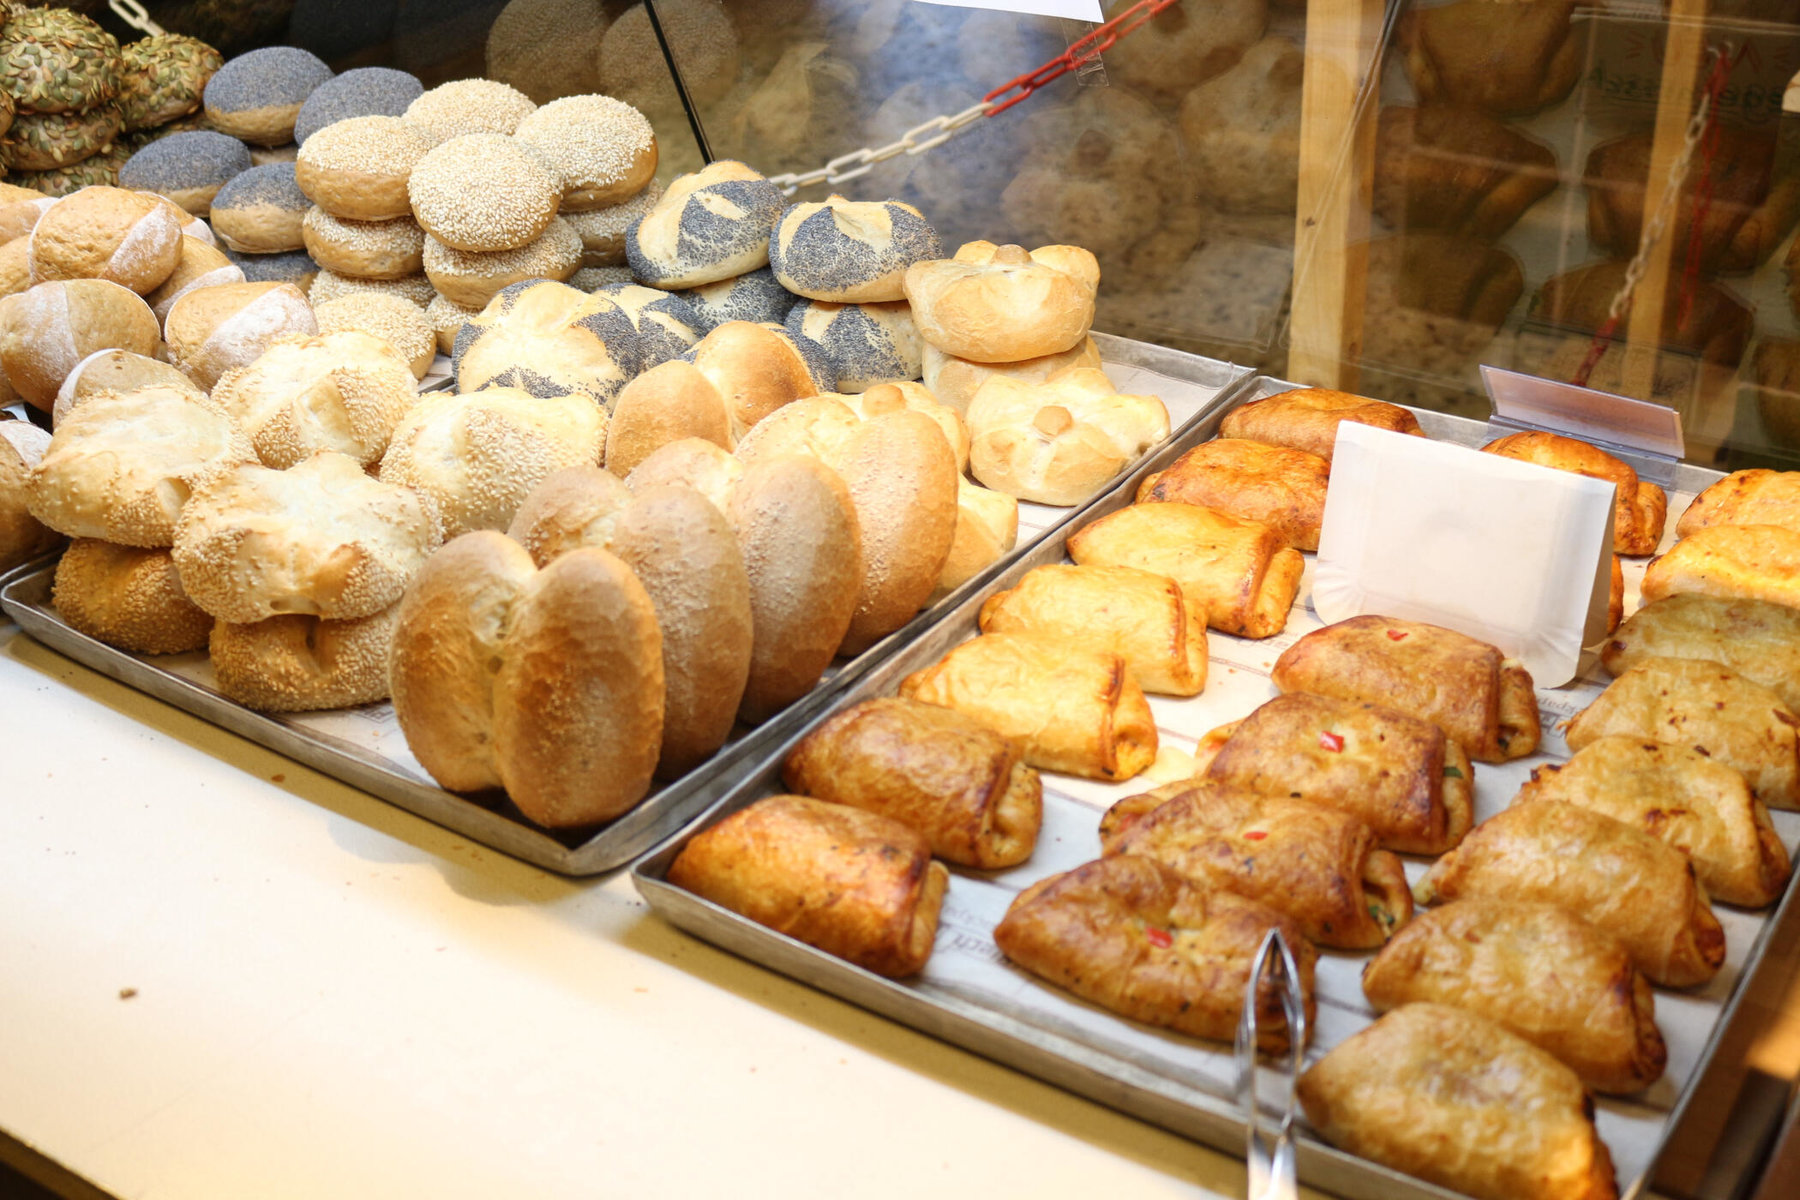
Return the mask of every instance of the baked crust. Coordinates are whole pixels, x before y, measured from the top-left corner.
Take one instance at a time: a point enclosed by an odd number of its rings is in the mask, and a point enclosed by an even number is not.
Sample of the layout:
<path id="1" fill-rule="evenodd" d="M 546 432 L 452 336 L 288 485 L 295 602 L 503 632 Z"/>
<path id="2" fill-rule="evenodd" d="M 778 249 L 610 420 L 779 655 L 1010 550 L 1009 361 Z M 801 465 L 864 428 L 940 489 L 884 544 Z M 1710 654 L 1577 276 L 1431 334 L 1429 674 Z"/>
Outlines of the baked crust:
<path id="1" fill-rule="evenodd" d="M 783 784 L 793 792 L 886 815 L 927 836 L 934 854 L 950 862 L 983 869 L 1009 868 L 1026 860 L 1034 849 L 1042 815 L 1042 786 L 1038 773 L 1025 763 L 1018 745 L 960 711 L 899 697 L 868 700 L 837 713 L 804 738 L 783 765 Z"/>
<path id="2" fill-rule="evenodd" d="M 1313 986 L 1317 952 L 1295 923 L 1271 907 L 1226 891 L 1199 886 L 1153 860 L 1132 855 L 1107 857 L 1034 883 L 1015 899 L 994 932 L 995 942 L 1012 961 L 1044 979 L 1123 1016 L 1193 1036 L 1228 1042 L 1233 1040 L 1255 956 L 1269 929 L 1280 928 L 1295 956 L 1310 1041 L 1316 1010 Z M 1270 978 L 1257 983 L 1258 1048 L 1268 1054 L 1286 1054 L 1291 1047 L 1280 990 Z"/>
<path id="3" fill-rule="evenodd" d="M 1650 602 L 1678 594 L 1693 593 L 1729 598 L 1757 599 L 1800 608 L 1800 533 L 1772 524 L 1746 525 L 1709 525 L 1683 537 L 1672 549 L 1649 562 L 1640 590 L 1643 601 Z"/>
<path id="4" fill-rule="evenodd" d="M 1137 501 L 1176 501 L 1208 507 L 1238 518 L 1261 522 L 1273 528 L 1287 544 L 1301 551 L 1317 551 L 1329 476 L 1329 464 L 1315 453 L 1227 436 L 1188 450 L 1165 470 L 1147 476 L 1139 486 Z"/>
<path id="5" fill-rule="evenodd" d="M 193 604 L 182 589 L 168 549 L 121 546 L 85 537 L 73 541 L 57 564 L 52 596 L 59 614 L 72 629 L 107 644 L 139 654 L 171 654 L 205 648 L 214 623 L 213 618 Z M 0 442 L 0 456 L 8 448 Z"/>
<path id="6" fill-rule="evenodd" d="M 1676 534 L 1684 539 L 1703 529 L 1720 526 L 1759 525 L 1777 526 L 1800 535 L 1800 472 L 1787 472 L 1758 468 L 1732 472 L 1700 492 L 1683 512 L 1677 523 Z"/>
<path id="7" fill-rule="evenodd" d="M 1299 388 L 1245 403 L 1226 415 L 1219 428 L 1222 439 L 1241 439 L 1306 451 L 1330 463 L 1339 424 L 1350 422 L 1421 437 L 1425 436 L 1414 414 L 1401 406 L 1327 388 Z"/>
<path id="8" fill-rule="evenodd" d="M 1654 553 L 1662 537 L 1667 509 L 1667 495 L 1657 484 L 1641 481 L 1629 464 L 1587 443 L 1547 432 L 1532 431 L 1509 434 L 1483 447 L 1484 452 L 1557 469 L 1613 483 L 1615 487 L 1615 509 L 1613 531 L 1613 548 L 1617 554 L 1640 556 Z"/>
<path id="9" fill-rule="evenodd" d="M 1478 762 L 1503 762 L 1535 752 L 1540 736 L 1540 721 L 1531 676 L 1516 660 L 1504 658 L 1496 647 L 1439 626 L 1365 614 L 1306 634 L 1279 657 L 1270 678 L 1281 692 L 1311 692 L 1336 698 L 1384 705 L 1434 723 Z"/>
<path id="10" fill-rule="evenodd" d="M 918 973 L 926 963 L 934 943 L 939 912 L 948 883 L 948 870 L 932 860 L 924 836 L 889 817 L 804 797 L 784 795 L 765 798 L 729 816 L 690 839 L 668 869 L 668 881 L 789 937 L 893 979 Z"/>
<path id="11" fill-rule="evenodd" d="M 1072 350 L 1087 335 L 1093 319 L 1099 268 L 1092 255 L 1076 247 L 1042 247 L 1030 253 L 1020 246 L 975 242 L 961 246 L 953 258 L 916 263 L 906 269 L 903 288 L 923 340 L 950 355 L 982 363 L 1011 363 Z"/>
<path id="12" fill-rule="evenodd" d="M 313 616 L 286 615 L 243 626 L 219 621 L 212 629 L 209 650 L 220 692 L 227 697 L 259 711 L 284 712 L 341 708 L 377 702 L 389 698 L 388 660 L 398 615 L 398 604 L 371 616 L 348 620 L 323 620 Z"/>
<path id="13" fill-rule="evenodd" d="M 1605 669 L 1617 675 L 1650 657 L 1693 659 L 1715 662 L 1775 692 L 1790 709 L 1800 713 L 1800 610 L 1767 601 L 1680 593 L 1647 603 L 1624 621 L 1602 647 L 1601 656 Z"/>
<path id="14" fill-rule="evenodd" d="M 984 382 L 967 409 L 972 474 L 984 485 L 1017 497 L 1046 504 L 1072 506 L 1088 498 L 1137 460 L 1146 450 L 1169 437 L 1168 411 L 1157 396 L 1120 394 L 1102 370 L 1095 368 L 1068 368 L 1040 384 L 1002 375 Z"/>

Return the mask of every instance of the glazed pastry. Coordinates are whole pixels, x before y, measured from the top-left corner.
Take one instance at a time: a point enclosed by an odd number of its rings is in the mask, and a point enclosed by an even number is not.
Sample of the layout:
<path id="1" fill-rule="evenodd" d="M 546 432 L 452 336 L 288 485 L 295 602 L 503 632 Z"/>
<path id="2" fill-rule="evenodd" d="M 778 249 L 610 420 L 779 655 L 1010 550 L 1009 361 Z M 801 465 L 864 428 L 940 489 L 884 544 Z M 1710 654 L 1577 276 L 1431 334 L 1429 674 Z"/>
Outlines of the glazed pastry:
<path id="1" fill-rule="evenodd" d="M 1301 1077 L 1297 1091 L 1308 1121 L 1332 1143 L 1348 1152 L 1481 1200 L 1615 1200 L 1618 1194 L 1610 1155 L 1594 1126 L 1593 1107 L 1576 1073 L 1552 1056 L 1485 1017 L 1447 1006 L 1419 1003 L 1400 1007 L 1334 1048 Z"/>
<path id="2" fill-rule="evenodd" d="M 1138 503 L 1097 519 L 1067 538 L 1066 549 L 1073 561 L 1084 566 L 1134 568 L 1173 579 L 1181 588 L 1190 609 L 1204 615 L 1206 624 L 1221 631 L 1257 639 L 1283 631 L 1304 571 L 1304 558 L 1267 525 L 1192 503 Z"/>
<path id="3" fill-rule="evenodd" d="M 1795 739 L 1800 720 L 1773 692 L 1713 662 L 1703 660 L 1648 658 L 1622 672 L 1595 701 L 1569 721 L 1565 737 L 1575 752 L 1608 735 L 1622 735 L 1697 747 L 1713 760 L 1739 770 L 1756 796 L 1770 807 L 1800 808 L 1800 746 Z"/>
<path id="4" fill-rule="evenodd" d="M 1775 692 L 1790 709 L 1800 713 L 1800 610 L 1769 602 L 1682 593 L 1648 603 L 1621 624 L 1602 648 L 1601 657 L 1606 669 L 1617 676 L 1650 656 L 1713 661 Z"/>
<path id="5" fill-rule="evenodd" d="M 902 696 L 959 710 L 1023 745 L 1026 763 L 1038 768 L 1109 781 L 1127 780 L 1147 768 L 1157 755 L 1157 730 L 1144 694 L 1119 655 L 1040 635 L 995 633 L 978 637 L 953 649 L 937 664 L 908 676 L 899 687 Z"/>
<path id="6" fill-rule="evenodd" d="M 1800 608 L 1800 533 L 1772 524 L 1746 525 L 1710 525 L 1683 536 L 1672 549 L 1650 562 L 1641 585 L 1641 599 L 1648 602 L 1679 594 L 1699 594 L 1731 598 L 1757 599 Z"/>
<path id="7" fill-rule="evenodd" d="M 1308 801 L 1264 794 L 1211 780 L 1197 781 L 1138 820 L 1126 824 L 1115 839 L 1103 843 L 1106 853 L 1140 855 L 1158 860 L 1191 879 L 1230 890 L 1279 909 L 1298 922 L 1308 938 L 1322 946 L 1350 949 L 1377 948 L 1412 916 L 1412 904 L 1400 859 L 1379 847 L 1374 832 L 1357 817 Z"/>
<path id="8" fill-rule="evenodd" d="M 1364 614 L 1306 634 L 1279 657 L 1270 678 L 1282 692 L 1302 691 L 1387 706 L 1432 722 L 1479 762 L 1502 762 L 1528 755 L 1536 750 L 1541 728 L 1530 674 L 1515 660 L 1503 658 L 1498 649 L 1461 633 L 1427 624 Z"/>
<path id="9" fill-rule="evenodd" d="M 1469 898 L 1419 913 L 1364 967 L 1362 990 L 1379 1013 L 1414 1002 L 1439 1003 L 1482 1014 L 1550 1053 L 1576 1071 L 1585 1086 L 1610 1095 L 1637 1092 L 1663 1076 L 1668 1050 L 1655 1023 L 1653 991 L 1620 942 L 1573 913 L 1549 904 L 1517 903 L 1495 898 Z"/>
<path id="10" fill-rule="evenodd" d="M 1242 439 L 1309 452 L 1329 462 L 1332 457 L 1338 426 L 1346 421 L 1424 437 L 1415 415 L 1400 406 L 1326 388 L 1300 388 L 1248 402 L 1226 415 L 1220 427 L 1221 438 Z"/>
<path id="11" fill-rule="evenodd" d="M 1204 687 L 1208 670 L 1204 611 L 1189 606 L 1176 580 L 1128 567 L 1054 564 L 1032 569 L 1014 588 L 991 595 L 983 604 L 978 617 L 981 632 L 1045 634 L 1121 655 L 1144 691 L 1181 696 L 1196 696 Z"/>
<path id="12" fill-rule="evenodd" d="M 1290 546 L 1303 551 L 1317 551 L 1330 467 L 1318 454 L 1226 436 L 1190 449 L 1165 470 L 1145 477 L 1136 496 L 1137 502 L 1176 501 L 1210 507 L 1232 516 L 1268 524 Z"/>
<path id="13" fill-rule="evenodd" d="M 1733 472 L 1700 492 L 1677 521 L 1677 536 L 1685 538 L 1705 528 L 1723 525 L 1774 525 L 1800 534 L 1800 472 L 1777 471 L 1759 468 Z"/>
<path id="14" fill-rule="evenodd" d="M 1484 452 L 1541 465 L 1613 483 L 1615 487 L 1615 507 L 1612 548 L 1619 554 L 1637 556 L 1653 554 L 1662 537 L 1668 498 L 1661 487 L 1641 480 L 1627 463 L 1587 443 L 1554 434 L 1534 431 L 1509 434 L 1483 447 Z"/>
<path id="15" fill-rule="evenodd" d="M 925 836 L 888 817 L 805 797 L 779 795 L 765 798 L 729 816 L 690 839 L 670 866 L 667 878 L 672 883 L 769 928 L 881 975 L 896 978 L 918 973 L 929 958 L 949 877 L 944 866 L 932 861 Z"/>
<path id="16" fill-rule="evenodd" d="M 1575 805 L 1548 800 L 1511 807 L 1477 826 L 1459 847 L 1438 860 L 1414 889 L 1414 899 L 1422 905 L 1477 896 L 1509 902 L 1544 902 L 1559 905 L 1620 939 L 1640 971 L 1654 983 L 1682 988 L 1711 980 L 1725 959 L 1725 934 L 1683 853 L 1620 821 Z"/>
<path id="17" fill-rule="evenodd" d="M 1309 1036 L 1316 1011 L 1313 988 L 1317 952 L 1295 924 L 1274 909 L 1232 893 L 1196 884 L 1151 859 L 1119 854 L 1034 883 L 1014 900 L 994 933 L 995 942 L 1011 961 L 1052 983 L 1123 1016 L 1198 1037 L 1230 1042 L 1234 1037 L 1255 956 L 1269 928 L 1280 928 L 1295 955 Z M 1268 1054 L 1286 1054 L 1291 1047 L 1279 989 L 1267 978 L 1258 983 L 1258 1048 Z"/>
<path id="18" fill-rule="evenodd" d="M 1584 745 L 1568 762 L 1537 767 L 1515 801 L 1554 800 L 1579 805 L 1632 825 L 1687 854 L 1710 897 L 1732 904 L 1762 908 L 1780 897 L 1791 874 L 1790 856 L 1771 823 L 1765 804 L 1754 797 L 1740 772 L 1691 747 L 1627 736 L 1605 736 Z"/>
<path id="19" fill-rule="evenodd" d="M 836 714 L 802 739 L 783 767 L 783 783 L 794 792 L 888 816 L 926 835 L 935 855 L 952 863 L 986 869 L 1014 866 L 1026 860 L 1034 848 L 1042 816 L 1042 784 L 1037 772 L 1025 764 L 1017 745 L 977 721 L 951 709 L 896 697 L 871 699 Z"/>
<path id="20" fill-rule="evenodd" d="M 1266 793 L 1307 800 L 1355 815 L 1371 826 L 1384 848 L 1398 852 L 1437 855 L 1455 846 L 1473 825 L 1473 767 L 1462 747 L 1428 722 L 1391 709 L 1306 693 L 1291 693 L 1269 701 L 1233 726 L 1201 772 L 1209 779 Z"/>

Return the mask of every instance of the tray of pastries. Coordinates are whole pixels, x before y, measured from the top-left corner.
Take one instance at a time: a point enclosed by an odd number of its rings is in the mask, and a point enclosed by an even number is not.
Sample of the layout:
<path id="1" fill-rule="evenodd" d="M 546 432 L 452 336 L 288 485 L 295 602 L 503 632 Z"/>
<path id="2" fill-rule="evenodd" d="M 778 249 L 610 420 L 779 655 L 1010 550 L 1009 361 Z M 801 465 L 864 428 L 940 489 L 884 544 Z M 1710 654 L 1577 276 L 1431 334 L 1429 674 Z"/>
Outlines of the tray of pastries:
<path id="1" fill-rule="evenodd" d="M 1795 918 L 1790 866 L 1800 835 L 1792 656 L 1800 654 L 1800 610 L 1781 603 L 1792 478 L 1643 463 L 1667 488 L 1586 443 L 1261 379 L 1138 466 L 1118 487 L 954 605 L 943 619 L 834 695 L 699 821 L 633 866 L 633 883 L 660 915 L 703 939 L 875 1011 L 1234 1154 L 1245 1144 L 1233 1044 L 1257 947 L 1273 927 L 1294 947 L 1307 1010 L 1300 1179 L 1344 1197 L 1613 1197 L 1645 1188 L 1776 928 Z M 1336 423 L 1348 419 L 1610 479 L 1617 486 L 1611 633 L 1571 685 L 1545 689 L 1491 644 L 1433 625 L 1370 614 L 1323 626 L 1308 593 Z M 1258 1048 L 1274 1056 L 1290 1049 L 1278 991 L 1257 988 Z M 1282 1072 L 1260 1072 L 1272 1107 Z"/>

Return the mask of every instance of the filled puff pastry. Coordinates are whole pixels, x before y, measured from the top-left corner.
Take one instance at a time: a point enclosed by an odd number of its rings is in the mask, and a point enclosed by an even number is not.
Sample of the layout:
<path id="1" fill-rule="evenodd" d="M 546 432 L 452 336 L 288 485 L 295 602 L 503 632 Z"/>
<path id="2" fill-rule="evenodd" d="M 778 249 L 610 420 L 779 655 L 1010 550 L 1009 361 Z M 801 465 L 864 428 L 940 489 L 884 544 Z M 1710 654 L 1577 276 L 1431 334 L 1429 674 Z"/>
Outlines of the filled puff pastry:
<path id="1" fill-rule="evenodd" d="M 888 817 L 802 796 L 778 795 L 759 800 L 694 836 L 670 865 L 667 878 L 672 883 L 772 929 L 881 975 L 898 979 L 919 972 L 929 958 L 949 877 L 945 866 L 932 860 L 925 836 Z"/>
<path id="2" fill-rule="evenodd" d="M 1180 696 L 1198 695 L 1205 686 L 1208 661 L 1205 611 L 1189 605 L 1179 584 L 1170 578 L 1131 567 L 1053 564 L 1032 569 L 1014 588 L 994 594 L 983 603 L 978 616 L 981 632 L 1045 634 L 1121 655 L 1144 691 Z"/>
<path id="3" fill-rule="evenodd" d="M 994 932 L 995 942 L 1010 960 L 1041 978 L 1126 1017 L 1201 1038 L 1233 1040 L 1254 958 L 1269 928 L 1280 928 L 1296 958 L 1309 1036 L 1316 1011 L 1313 986 L 1317 952 L 1295 923 L 1271 907 L 1226 891 L 1207 888 L 1150 859 L 1125 854 L 1101 859 L 1033 884 L 1016 898 Z M 1278 987 L 1267 977 L 1257 985 L 1258 1047 L 1268 1054 L 1286 1054 L 1291 1046 Z"/>
<path id="4" fill-rule="evenodd" d="M 1397 405 L 1332 389 L 1315 387 L 1296 389 L 1248 402 L 1225 416 L 1219 429 L 1222 438 L 1243 439 L 1301 450 L 1318 456 L 1328 463 L 1332 458 L 1338 426 L 1346 421 L 1416 436 L 1425 436 L 1412 412 Z"/>
<path id="5" fill-rule="evenodd" d="M 1595 1129 L 1592 1104 L 1575 1072 L 1548 1053 L 1484 1017 L 1448 1006 L 1420 1003 L 1399 1007 L 1333 1049 L 1302 1075 L 1297 1092 L 1308 1120 L 1332 1143 L 1349 1152 L 1481 1200 L 1616 1200 L 1618 1193 L 1609 1151 Z"/>
<path id="6" fill-rule="evenodd" d="M 1264 794 L 1211 780 L 1199 780 L 1138 819 L 1120 824 L 1115 837 L 1102 843 L 1106 854 L 1133 854 L 1155 859 L 1191 879 L 1222 887 L 1277 908 L 1297 921 L 1307 937 L 1321 945 L 1347 949 L 1377 948 L 1411 916 L 1412 906 L 1401 861 L 1378 846 L 1374 832 L 1357 817 L 1308 801 Z"/>
<path id="7" fill-rule="evenodd" d="M 1203 770 L 1206 778 L 1256 791 L 1299 798 L 1353 814 L 1369 824 L 1384 848 L 1398 852 L 1437 855 L 1455 846 L 1472 826 L 1474 770 L 1464 750 L 1430 723 L 1390 709 L 1306 693 L 1292 693 L 1272 699 L 1233 726 Z"/>
<path id="8" fill-rule="evenodd" d="M 1254 638 L 1268 637 L 1283 631 L 1304 571 L 1304 559 L 1270 527 L 1193 503 L 1138 503 L 1095 520 L 1067 538 L 1066 550 L 1077 565 L 1137 568 L 1176 580 L 1191 608 L 1203 613 L 1206 624 L 1219 631 Z"/>
<path id="9" fill-rule="evenodd" d="M 1329 464 L 1320 456 L 1300 450 L 1227 436 L 1204 443 L 1184 453 L 1164 471 L 1149 475 L 1139 486 L 1137 502 L 1176 501 L 1209 507 L 1230 515 L 1267 524 L 1293 549 L 1317 551 L 1329 475 Z"/>
<path id="10" fill-rule="evenodd" d="M 1667 511 L 1667 495 L 1659 485 L 1640 480 L 1632 466 L 1588 443 L 1548 432 L 1533 431 L 1509 434 L 1483 447 L 1485 452 L 1614 483 L 1615 489 L 1613 548 L 1617 554 L 1640 556 L 1654 553 L 1662 537 Z"/>
<path id="11" fill-rule="evenodd" d="M 1578 806 L 1554 801 L 1543 801 L 1514 806 L 1477 825 L 1459 847 L 1438 860 L 1413 890 L 1420 905 L 1471 897 L 1557 904 L 1618 938 L 1644 976 L 1663 986 L 1684 987 L 1709 981 L 1725 960 L 1725 935 L 1686 855 L 1625 823 Z"/>
<path id="12" fill-rule="evenodd" d="M 1644 605 L 1620 625 L 1602 648 L 1601 659 L 1607 670 L 1617 675 L 1651 657 L 1691 659 L 1713 661 L 1775 692 L 1790 709 L 1800 714 L 1800 610 L 1764 601 L 1689 594 L 1675 595 Z"/>
<path id="13" fill-rule="evenodd" d="M 1586 744 L 1565 764 L 1540 766 L 1514 802 L 1554 800 L 1578 805 L 1628 823 L 1685 853 L 1692 860 L 1697 876 L 1712 898 L 1736 905 L 1762 907 L 1780 898 L 1791 872 L 1790 856 L 1773 827 L 1765 805 L 1752 794 L 1742 773 L 1693 748 L 1626 736 L 1605 736 Z"/>
<path id="14" fill-rule="evenodd" d="M 1108 781 L 1128 780 L 1149 766 L 1157 754 L 1157 730 L 1146 698 L 1121 656 L 1042 635 L 997 633 L 980 636 L 953 649 L 939 663 L 908 676 L 901 684 L 901 696 L 958 710 L 1021 744 L 1028 765 Z"/>
<path id="15" fill-rule="evenodd" d="M 1714 525 L 1694 531 L 1648 565 L 1640 590 L 1644 603 L 1683 593 L 1761 600 L 1800 608 L 1800 533 L 1775 525 Z"/>
<path id="16" fill-rule="evenodd" d="M 1042 783 L 1036 771 L 1026 765 L 1016 744 L 959 711 L 897 697 L 866 700 L 831 717 L 801 741 L 783 765 L 783 782 L 791 791 L 889 816 L 925 835 L 935 856 L 957 864 L 986 869 L 1009 867 L 1027 860 L 1035 846 L 1042 818 Z"/>
<path id="17" fill-rule="evenodd" d="M 1504 762 L 1536 751 L 1541 730 L 1531 675 L 1515 660 L 1503 658 L 1497 647 L 1439 626 L 1366 614 L 1306 634 L 1280 656 L 1271 674 L 1275 686 L 1283 692 L 1301 691 L 1386 706 L 1432 722 L 1479 762 Z"/>
<path id="18" fill-rule="evenodd" d="M 1774 692 L 1708 660 L 1649 658 L 1625 670 L 1588 706 L 1567 723 L 1566 740 L 1575 752 L 1604 736 L 1619 735 L 1698 747 L 1715 761 L 1740 771 L 1756 797 L 1771 807 L 1800 808 L 1796 787 L 1800 777 L 1800 746 L 1795 737 L 1800 720 Z"/>
<path id="19" fill-rule="evenodd" d="M 1573 1069 L 1587 1087 L 1602 1093 L 1629 1095 L 1660 1079 L 1667 1064 L 1667 1046 L 1654 1021 L 1654 992 L 1620 941 L 1572 913 L 1552 905 L 1473 897 L 1418 913 L 1366 966 L 1361 977 L 1364 993 L 1378 1012 L 1421 1001 L 1445 1004 L 1482 1014 L 1552 1054 Z"/>
<path id="20" fill-rule="evenodd" d="M 1800 472 L 1784 472 L 1758 468 L 1733 472 L 1699 493 L 1677 521 L 1677 534 L 1684 539 L 1702 529 L 1722 525 L 1772 525 L 1800 534 Z"/>

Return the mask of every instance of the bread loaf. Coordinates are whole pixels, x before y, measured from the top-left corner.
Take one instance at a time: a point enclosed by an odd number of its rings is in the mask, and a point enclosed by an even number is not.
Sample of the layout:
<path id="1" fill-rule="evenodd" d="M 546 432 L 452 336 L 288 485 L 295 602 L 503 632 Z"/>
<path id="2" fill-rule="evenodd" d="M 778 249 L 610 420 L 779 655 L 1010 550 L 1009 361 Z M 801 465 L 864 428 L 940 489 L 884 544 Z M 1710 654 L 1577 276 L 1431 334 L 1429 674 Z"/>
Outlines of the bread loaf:
<path id="1" fill-rule="evenodd" d="M 82 359 L 99 350 L 117 348 L 148 356 L 155 354 L 161 337 L 154 315 L 141 297 L 121 285 L 95 278 L 39 283 L 17 297 L 8 297 L 0 340 L 0 368 L 22 399 L 43 411 L 50 411 L 61 383 Z"/>
<path id="2" fill-rule="evenodd" d="M 786 205 L 781 192 L 754 169 L 733 160 L 716 160 L 697 173 L 677 177 L 645 215 L 626 232 L 626 254 L 635 276 L 651 286 L 672 290 L 733 278 L 769 264 L 769 240 Z"/>
<path id="3" fill-rule="evenodd" d="M 388 660 L 398 616 L 398 604 L 362 618 L 334 620 L 308 615 L 279 615 L 251 624 L 234 624 L 221 621 L 213 625 L 208 651 L 220 692 L 229 699 L 262 712 L 291 712 L 341 708 L 378 702 L 389 696 Z"/>
<path id="4" fill-rule="evenodd" d="M 165 548 L 126 547 L 88 538 L 75 539 L 58 563 L 51 599 L 63 620 L 78 632 L 115 647 L 140 654 L 179 654 L 205 647 L 214 623 L 213 618 L 192 603 L 181 587 L 171 553 Z"/>
<path id="5" fill-rule="evenodd" d="M 279 338 L 293 334 L 313 335 L 318 332 L 316 320 L 305 295 L 291 283 L 243 283 L 196 289 L 179 298 L 169 309 L 164 332 L 172 362 L 204 387 L 212 388 L 226 371 L 252 363 Z"/>
<path id="6" fill-rule="evenodd" d="M 1022 247 L 977 242 L 964 245 L 953 259 L 914 264 L 905 274 L 905 291 L 921 338 L 949 354 L 982 362 L 1012 362 L 1067 351 L 1081 341 L 1091 325 L 1099 273 L 1092 255 L 1072 247 L 1044 247 L 1028 255 Z"/>
<path id="7" fill-rule="evenodd" d="M 220 378 L 211 395 L 251 437 L 259 458 L 266 465 L 285 470 L 325 450 L 348 455 L 366 468 L 380 461 L 396 426 L 418 398 L 410 368 L 386 342 L 362 332 L 337 332 L 315 337 L 290 336 L 277 341 L 249 365 L 231 370 Z"/>
<path id="8" fill-rule="evenodd" d="M 89 187 L 55 202 L 45 212 L 30 234 L 30 265 L 34 282 L 80 279 L 105 279 L 145 295 L 160 286 L 174 270 L 181 255 L 180 211 L 161 197 L 114 187 Z"/>
<path id="9" fill-rule="evenodd" d="M 1169 436 L 1168 412 L 1157 397 L 1118 394 L 1103 371 L 1091 368 L 1071 368 L 1038 385 L 999 375 L 985 382 L 969 405 L 970 462 L 975 478 L 987 486 L 1022 499 L 1057 505 L 1073 505 L 1085 500 L 1149 449 Z"/>
<path id="10" fill-rule="evenodd" d="M 893 302 L 904 298 L 903 275 L 911 264 L 942 258 L 942 243 L 917 208 L 895 200 L 854 202 L 834 193 L 822 202 L 794 204 L 783 212 L 769 242 L 769 262 L 776 279 L 789 291 L 814 300 L 845 304 Z"/>

